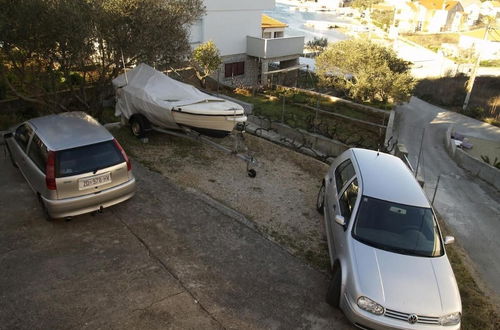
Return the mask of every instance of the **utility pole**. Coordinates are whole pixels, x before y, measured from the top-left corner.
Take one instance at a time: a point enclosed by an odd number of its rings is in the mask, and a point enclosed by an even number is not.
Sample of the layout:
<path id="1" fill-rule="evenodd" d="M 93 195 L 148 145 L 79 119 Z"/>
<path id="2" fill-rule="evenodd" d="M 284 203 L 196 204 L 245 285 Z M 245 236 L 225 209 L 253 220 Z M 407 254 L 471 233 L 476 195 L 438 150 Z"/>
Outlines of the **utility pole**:
<path id="1" fill-rule="evenodd" d="M 480 62 L 480 52 L 479 52 L 474 66 L 470 77 L 467 83 L 466 89 L 467 91 L 466 97 L 462 108 L 464 112 L 467 109 L 470 99 L 475 80 L 477 72 Z M 485 29 L 485 34 L 484 32 L 483 40 L 487 40 L 488 32 L 490 28 L 489 22 Z"/>

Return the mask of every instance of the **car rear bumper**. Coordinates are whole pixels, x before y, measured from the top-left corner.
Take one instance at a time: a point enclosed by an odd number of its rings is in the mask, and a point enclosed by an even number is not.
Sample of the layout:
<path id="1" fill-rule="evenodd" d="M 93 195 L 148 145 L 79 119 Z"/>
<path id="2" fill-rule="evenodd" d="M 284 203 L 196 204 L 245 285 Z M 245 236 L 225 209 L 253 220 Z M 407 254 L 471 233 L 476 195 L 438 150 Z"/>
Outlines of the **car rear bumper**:
<path id="1" fill-rule="evenodd" d="M 411 330 L 415 329 L 426 330 L 455 330 L 460 329 L 460 324 L 452 326 L 433 325 L 417 323 L 418 324 L 412 324 L 399 320 L 392 319 L 383 315 L 379 316 L 370 313 L 360 309 L 355 302 L 350 300 L 349 296 L 345 294 L 341 302 L 341 308 L 348 319 L 357 327 L 361 329 L 386 330 L 386 329 L 393 330 L 397 330 L 406 329 Z"/>
<path id="2" fill-rule="evenodd" d="M 77 197 L 57 200 L 49 199 L 42 196 L 43 202 L 51 218 L 61 218 L 74 216 L 96 211 L 102 208 L 106 208 L 124 201 L 131 198 L 135 193 L 136 183 L 135 178 L 132 177 L 132 179 L 120 185 L 108 189 L 95 194 L 86 195 Z"/>

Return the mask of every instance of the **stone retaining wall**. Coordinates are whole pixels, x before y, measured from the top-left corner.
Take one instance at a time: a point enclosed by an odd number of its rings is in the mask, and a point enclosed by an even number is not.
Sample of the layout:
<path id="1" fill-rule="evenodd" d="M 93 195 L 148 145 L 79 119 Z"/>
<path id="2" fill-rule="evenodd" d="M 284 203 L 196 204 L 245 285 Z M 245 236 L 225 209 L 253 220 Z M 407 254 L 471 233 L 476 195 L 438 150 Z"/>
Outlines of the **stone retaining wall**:
<path id="1" fill-rule="evenodd" d="M 477 159 L 461 149 L 457 148 L 455 144 L 451 138 L 452 133 L 454 129 L 453 125 L 447 128 L 445 136 L 445 145 L 448 152 L 451 158 L 461 167 L 483 180 L 492 185 L 497 189 L 500 190 L 500 170 L 488 164 L 481 160 Z"/>
<path id="2" fill-rule="evenodd" d="M 264 136 L 259 133 L 259 129 L 264 131 L 271 130 L 283 138 L 287 139 L 298 149 L 303 148 L 312 149 L 315 154 L 321 158 L 328 159 L 326 158 L 336 157 L 351 147 L 339 141 L 327 138 L 321 135 L 294 128 L 282 123 L 272 122 L 270 120 L 251 115 L 247 118 L 249 122 L 258 128 L 252 133 L 258 136 Z"/>

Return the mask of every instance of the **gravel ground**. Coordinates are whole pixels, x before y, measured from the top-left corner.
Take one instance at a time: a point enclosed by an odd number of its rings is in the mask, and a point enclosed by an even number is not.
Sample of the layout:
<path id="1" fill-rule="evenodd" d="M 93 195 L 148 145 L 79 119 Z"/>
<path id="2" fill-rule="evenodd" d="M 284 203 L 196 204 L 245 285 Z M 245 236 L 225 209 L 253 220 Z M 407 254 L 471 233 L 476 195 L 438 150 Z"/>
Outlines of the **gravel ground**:
<path id="1" fill-rule="evenodd" d="M 133 157 L 180 185 L 198 190 L 245 215 L 249 219 L 254 222 L 263 234 L 285 247 L 292 253 L 301 257 L 319 269 L 327 269 L 329 261 L 322 217 L 315 210 L 316 195 L 322 178 L 329 166 L 317 160 L 279 146 L 249 134 L 244 135 L 247 146 L 259 163 L 254 167 L 258 174 L 254 179 L 246 175 L 246 163 L 234 156 L 222 152 L 208 145 L 154 132 L 150 134 L 148 143 L 144 144 L 131 136 L 127 127 L 112 131 Z M 235 144 L 230 137 L 217 141 L 227 145 Z"/>

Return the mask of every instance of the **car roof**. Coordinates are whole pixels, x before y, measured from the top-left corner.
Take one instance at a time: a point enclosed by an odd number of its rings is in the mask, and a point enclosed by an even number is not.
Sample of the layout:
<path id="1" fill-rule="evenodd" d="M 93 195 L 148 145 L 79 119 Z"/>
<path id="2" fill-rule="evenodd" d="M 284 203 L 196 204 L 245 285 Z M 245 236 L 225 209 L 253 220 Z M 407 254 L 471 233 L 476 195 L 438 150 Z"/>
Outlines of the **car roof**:
<path id="1" fill-rule="evenodd" d="M 91 116 L 83 112 L 69 112 L 65 113 L 40 117 L 28 120 L 35 130 L 37 134 L 47 147 L 50 150 L 56 151 L 84 146 L 101 142 L 112 140 L 113 136 L 98 122 Z"/>
<path id="2" fill-rule="evenodd" d="M 397 157 L 385 153 L 364 149 L 353 148 L 351 150 L 357 165 L 359 169 L 362 182 L 363 195 L 387 201 L 390 201 L 402 204 L 428 208 L 430 205 L 428 200 L 420 186 L 407 166 Z"/>

